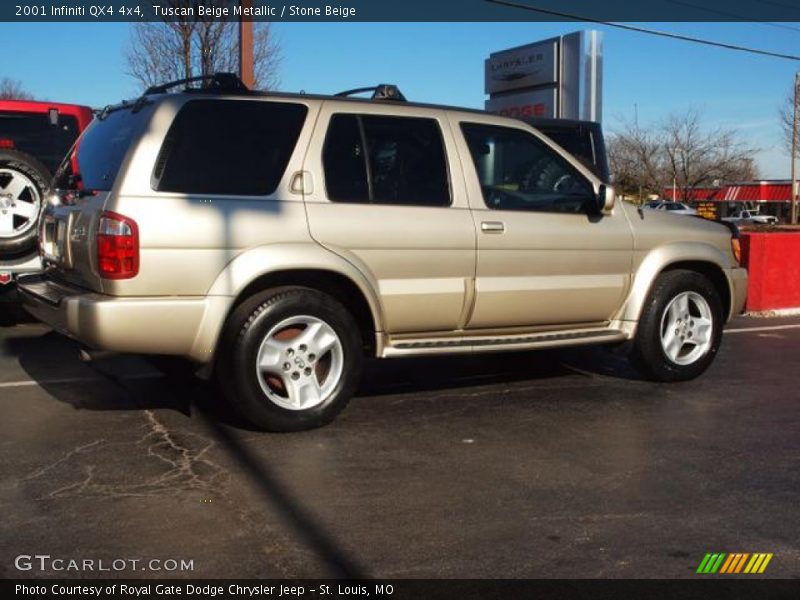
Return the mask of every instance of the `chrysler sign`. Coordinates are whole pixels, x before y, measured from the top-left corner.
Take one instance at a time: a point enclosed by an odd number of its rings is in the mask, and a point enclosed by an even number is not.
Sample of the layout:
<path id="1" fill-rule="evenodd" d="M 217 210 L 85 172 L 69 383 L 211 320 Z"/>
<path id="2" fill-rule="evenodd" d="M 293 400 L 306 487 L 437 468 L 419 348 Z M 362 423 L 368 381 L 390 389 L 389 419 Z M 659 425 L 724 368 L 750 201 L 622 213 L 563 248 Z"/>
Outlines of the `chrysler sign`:
<path id="1" fill-rule="evenodd" d="M 602 34 L 597 31 L 581 31 L 493 53 L 485 61 L 485 92 L 490 96 L 486 103 L 485 110 L 509 116 L 577 119 L 602 121 Z"/>
<path id="2" fill-rule="evenodd" d="M 485 61 L 485 92 L 490 94 L 546 84 L 555 84 L 558 80 L 557 39 L 545 42 L 532 44 L 494 54 Z"/>

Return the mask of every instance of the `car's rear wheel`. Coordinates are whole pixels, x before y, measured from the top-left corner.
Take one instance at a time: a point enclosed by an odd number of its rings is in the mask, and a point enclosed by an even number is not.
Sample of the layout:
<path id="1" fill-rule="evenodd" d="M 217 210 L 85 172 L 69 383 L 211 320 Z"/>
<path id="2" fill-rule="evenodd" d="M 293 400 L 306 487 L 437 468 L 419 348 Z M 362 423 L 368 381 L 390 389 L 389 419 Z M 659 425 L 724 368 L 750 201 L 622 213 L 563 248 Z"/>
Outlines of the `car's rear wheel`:
<path id="1" fill-rule="evenodd" d="M 46 167 L 34 158 L 18 151 L 8 150 L 0 150 L 0 257 L 7 258 L 24 254 L 34 249 L 38 231 L 37 222 L 49 187 L 50 175 Z"/>
<path id="2" fill-rule="evenodd" d="M 693 379 L 706 370 L 713 361 L 721 342 L 723 319 L 722 305 L 718 292 L 708 278 L 697 272 L 684 270 L 673 270 L 661 274 L 655 282 L 640 319 L 631 355 L 633 364 L 648 378 L 659 381 L 677 381 Z"/>
<path id="3" fill-rule="evenodd" d="M 221 344 L 217 375 L 218 386 L 241 415 L 258 428 L 269 431 L 297 431 L 321 426 L 331 421 L 346 405 L 358 386 L 363 358 L 359 328 L 350 313 L 338 301 L 316 290 L 292 287 L 261 293 L 240 305 L 231 316 Z"/>

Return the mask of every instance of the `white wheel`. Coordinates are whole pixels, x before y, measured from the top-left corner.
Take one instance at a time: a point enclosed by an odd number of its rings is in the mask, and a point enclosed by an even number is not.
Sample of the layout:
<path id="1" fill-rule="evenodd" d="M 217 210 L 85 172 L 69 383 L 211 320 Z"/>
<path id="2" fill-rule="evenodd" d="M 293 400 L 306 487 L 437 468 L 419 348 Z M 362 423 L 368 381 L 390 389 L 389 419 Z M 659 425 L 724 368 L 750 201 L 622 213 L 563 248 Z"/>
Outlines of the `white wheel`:
<path id="1" fill-rule="evenodd" d="M 255 366 L 259 383 L 264 393 L 270 401 L 283 408 L 290 410 L 306 410 L 322 404 L 335 390 L 341 378 L 344 364 L 342 343 L 332 327 L 319 318 L 305 315 L 299 315 L 283 320 L 269 330 L 259 348 Z"/>
<path id="2" fill-rule="evenodd" d="M 260 429 L 271 431 L 297 431 L 310 429 L 327 424 L 344 408 L 357 389 L 364 357 L 364 342 L 358 324 L 348 310 L 336 299 L 320 291 L 299 286 L 275 288 L 258 293 L 240 304 L 230 316 L 220 343 L 220 356 L 216 371 L 218 385 L 228 399 L 243 417 Z"/>
<path id="3" fill-rule="evenodd" d="M 16 238 L 26 233 L 36 226 L 39 213 L 41 206 L 42 198 L 38 188 L 32 179 L 23 173 L 14 169 L 0 168 L 0 238 Z"/>
<path id="4" fill-rule="evenodd" d="M 687 291 L 679 294 L 670 301 L 663 312 L 660 328 L 661 336 L 661 344 L 665 354 L 673 362 L 678 365 L 690 365 L 707 354 L 711 348 L 713 337 L 713 321 L 711 309 L 705 298 L 696 292 Z"/>
<path id="5" fill-rule="evenodd" d="M 706 370 L 714 359 L 720 346 L 724 316 L 723 305 L 717 290 L 709 278 L 699 272 L 676 269 L 659 274 L 642 311 L 631 353 L 632 362 L 646 377 L 658 381 L 685 381 L 696 377 Z"/>

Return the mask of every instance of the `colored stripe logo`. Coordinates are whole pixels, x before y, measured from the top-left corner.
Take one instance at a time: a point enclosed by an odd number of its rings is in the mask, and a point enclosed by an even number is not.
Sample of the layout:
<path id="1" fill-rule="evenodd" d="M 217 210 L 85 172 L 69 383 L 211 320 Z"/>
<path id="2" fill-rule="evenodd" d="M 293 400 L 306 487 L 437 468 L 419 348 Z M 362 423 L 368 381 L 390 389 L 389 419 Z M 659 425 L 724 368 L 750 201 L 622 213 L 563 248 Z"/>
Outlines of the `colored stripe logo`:
<path id="1" fill-rule="evenodd" d="M 699 574 L 760 574 L 764 573 L 769 563 L 773 557 L 773 553 L 732 553 L 728 554 L 724 553 L 707 553 L 701 562 L 696 572 Z"/>

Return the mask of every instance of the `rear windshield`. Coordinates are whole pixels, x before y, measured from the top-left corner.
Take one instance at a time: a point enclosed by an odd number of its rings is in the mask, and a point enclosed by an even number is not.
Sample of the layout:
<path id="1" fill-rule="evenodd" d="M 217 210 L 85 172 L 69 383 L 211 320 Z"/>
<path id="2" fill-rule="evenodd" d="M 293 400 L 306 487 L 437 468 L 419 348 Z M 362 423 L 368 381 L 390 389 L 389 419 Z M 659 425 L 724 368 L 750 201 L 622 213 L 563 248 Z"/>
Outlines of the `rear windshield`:
<path id="1" fill-rule="evenodd" d="M 157 159 L 153 175 L 153 187 L 158 191 L 192 194 L 245 195 L 269 195 L 277 188 L 293 152 L 307 113 L 307 106 L 298 103 L 228 100 L 203 100 L 188 101 L 178 114 L 168 132 Z"/>
<path id="2" fill-rule="evenodd" d="M 56 187 L 60 189 L 72 189 L 77 188 L 89 191 L 95 190 L 106 191 L 112 188 L 122 162 L 143 120 L 143 112 L 133 112 L 129 107 L 112 111 L 103 117 L 96 118 L 84 132 L 70 155 L 62 164 L 56 177 Z"/>
<path id="3" fill-rule="evenodd" d="M 13 144 L 13 148 L 32 156 L 44 164 L 52 173 L 67 153 L 79 134 L 79 125 L 75 116 L 59 114 L 57 123 L 52 124 L 47 113 L 0 111 L 0 139 L 9 140 Z"/>

